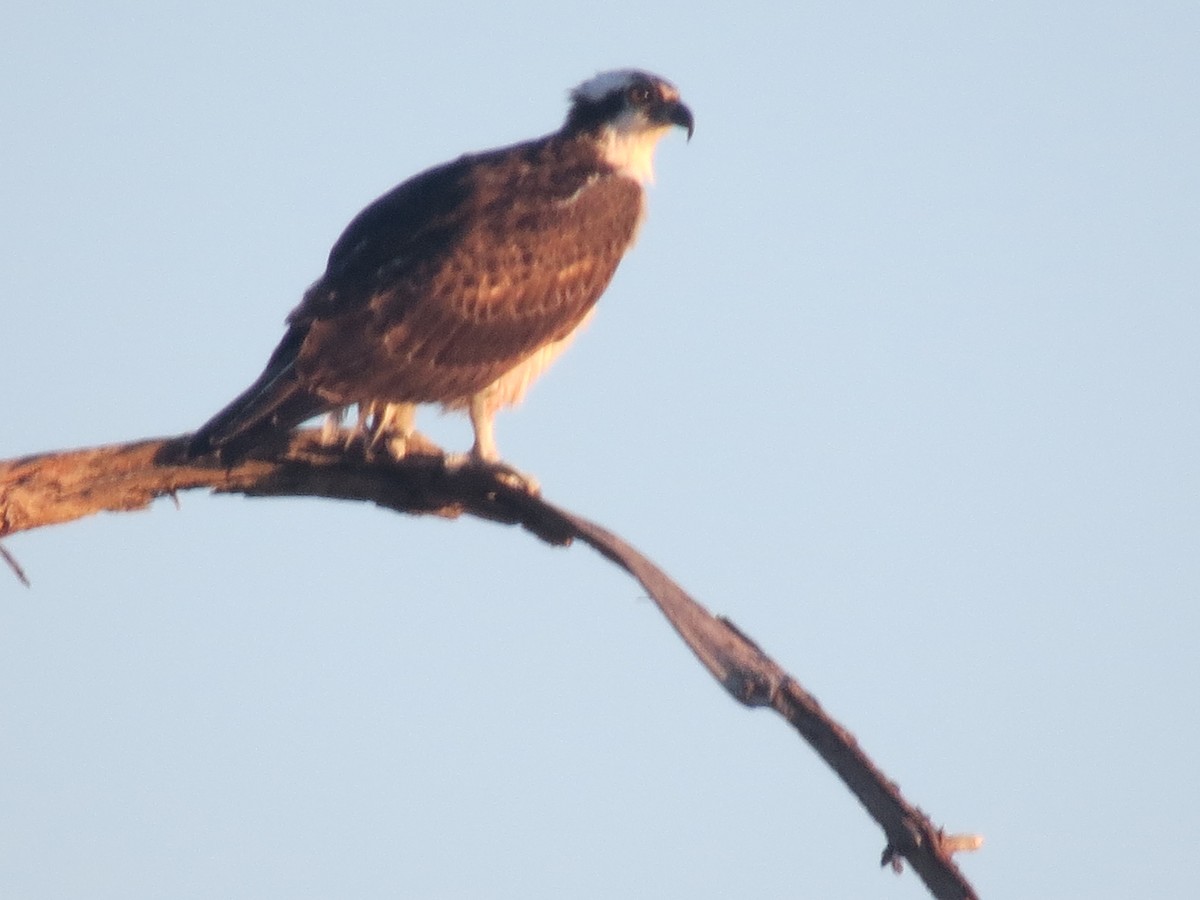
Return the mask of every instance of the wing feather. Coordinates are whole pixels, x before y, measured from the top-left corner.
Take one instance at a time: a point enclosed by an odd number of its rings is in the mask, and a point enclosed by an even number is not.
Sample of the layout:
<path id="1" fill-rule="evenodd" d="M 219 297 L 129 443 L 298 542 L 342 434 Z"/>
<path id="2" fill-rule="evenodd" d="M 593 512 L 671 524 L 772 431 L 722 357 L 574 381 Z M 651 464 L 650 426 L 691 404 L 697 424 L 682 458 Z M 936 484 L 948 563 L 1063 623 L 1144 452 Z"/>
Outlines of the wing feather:
<path id="1" fill-rule="evenodd" d="M 194 456 L 216 450 L 235 455 L 317 413 L 356 403 L 441 403 L 455 406 L 509 374 L 497 397 L 517 397 L 591 311 L 633 238 L 642 214 L 642 187 L 601 160 L 594 144 L 557 135 L 537 141 L 459 159 L 417 175 L 369 205 L 346 228 L 330 252 L 326 270 L 288 318 L 289 330 L 258 380 L 195 434 L 188 451 Z"/>
<path id="2" fill-rule="evenodd" d="M 445 402 L 482 389 L 538 349 L 571 333 L 603 292 L 634 235 L 641 216 L 641 188 L 633 180 L 602 170 L 595 157 L 574 145 L 551 138 L 501 151 L 466 157 L 418 176 L 372 204 L 352 222 L 332 249 L 326 274 L 311 288 L 289 321 L 308 330 L 295 364 L 301 382 L 333 404 L 382 399 L 391 402 Z"/>

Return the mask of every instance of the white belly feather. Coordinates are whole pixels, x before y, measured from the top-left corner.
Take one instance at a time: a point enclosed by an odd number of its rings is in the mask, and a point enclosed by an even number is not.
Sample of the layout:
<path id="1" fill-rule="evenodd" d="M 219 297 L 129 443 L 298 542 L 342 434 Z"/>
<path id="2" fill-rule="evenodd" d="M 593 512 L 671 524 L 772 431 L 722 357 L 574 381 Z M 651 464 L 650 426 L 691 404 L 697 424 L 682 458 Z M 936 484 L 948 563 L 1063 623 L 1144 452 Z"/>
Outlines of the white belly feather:
<path id="1" fill-rule="evenodd" d="M 523 361 L 494 381 L 478 395 L 491 412 L 520 403 L 532 383 L 564 352 L 581 329 L 585 327 L 595 313 L 594 306 L 574 329 L 562 339 L 542 346 Z M 466 408 L 473 398 L 466 396 L 441 404 L 445 410 Z"/>

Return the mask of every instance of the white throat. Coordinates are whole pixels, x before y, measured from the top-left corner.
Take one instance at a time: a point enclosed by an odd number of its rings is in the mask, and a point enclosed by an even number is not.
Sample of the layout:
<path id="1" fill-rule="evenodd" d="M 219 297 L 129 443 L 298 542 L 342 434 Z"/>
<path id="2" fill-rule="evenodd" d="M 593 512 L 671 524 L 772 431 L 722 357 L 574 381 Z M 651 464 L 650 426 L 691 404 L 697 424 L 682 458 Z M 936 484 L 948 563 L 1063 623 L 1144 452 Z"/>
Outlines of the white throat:
<path id="1" fill-rule="evenodd" d="M 601 134 L 601 152 L 606 161 L 620 173 L 637 181 L 644 186 L 654 182 L 653 155 L 659 141 L 669 131 L 669 126 L 646 128 L 636 128 L 621 127 L 625 124 L 619 121 L 615 126 L 605 129 Z"/>

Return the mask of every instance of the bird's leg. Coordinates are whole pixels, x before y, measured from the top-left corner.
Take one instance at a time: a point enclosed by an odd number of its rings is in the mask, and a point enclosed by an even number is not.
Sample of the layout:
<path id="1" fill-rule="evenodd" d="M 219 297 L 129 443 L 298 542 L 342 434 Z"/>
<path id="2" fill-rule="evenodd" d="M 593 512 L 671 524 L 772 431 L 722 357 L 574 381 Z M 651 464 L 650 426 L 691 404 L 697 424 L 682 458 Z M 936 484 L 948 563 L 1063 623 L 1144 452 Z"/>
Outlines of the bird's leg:
<path id="1" fill-rule="evenodd" d="M 348 451 L 355 442 L 361 440 L 366 444 L 368 432 L 368 422 L 371 412 L 371 404 L 359 403 L 357 407 L 357 414 L 354 426 L 344 433 L 343 448 Z"/>
<path id="2" fill-rule="evenodd" d="M 470 454 L 474 460 L 484 463 L 497 463 L 500 459 L 494 436 L 494 410 L 490 409 L 489 399 L 486 390 L 473 395 L 470 401 L 469 413 L 474 433 L 474 442 Z"/>
<path id="3" fill-rule="evenodd" d="M 495 441 L 493 420 L 495 413 L 491 393 L 486 389 L 470 397 L 469 413 L 475 437 L 474 443 L 469 454 L 455 454 L 446 458 L 446 468 L 457 469 L 470 465 L 477 466 L 491 470 L 498 479 L 511 486 L 535 496 L 540 495 L 540 485 L 535 478 L 520 471 L 501 461 Z"/>
<path id="4" fill-rule="evenodd" d="M 358 440 L 363 439 L 366 434 L 367 419 L 369 414 L 369 407 L 359 404 L 355 424 L 347 429 L 342 426 L 350 407 L 343 407 L 332 411 L 327 414 L 321 426 L 319 439 L 322 446 L 329 448 L 336 447 L 344 451 L 349 449 Z"/>
<path id="5" fill-rule="evenodd" d="M 328 413 L 323 421 L 320 431 L 320 444 L 325 447 L 330 447 L 337 443 L 345 410 L 340 408 Z"/>
<path id="6" fill-rule="evenodd" d="M 371 403 L 368 408 L 372 418 L 368 448 L 373 449 L 382 442 L 393 459 L 401 459 L 408 453 L 410 441 L 415 433 L 415 426 L 416 405 L 409 403 Z"/>

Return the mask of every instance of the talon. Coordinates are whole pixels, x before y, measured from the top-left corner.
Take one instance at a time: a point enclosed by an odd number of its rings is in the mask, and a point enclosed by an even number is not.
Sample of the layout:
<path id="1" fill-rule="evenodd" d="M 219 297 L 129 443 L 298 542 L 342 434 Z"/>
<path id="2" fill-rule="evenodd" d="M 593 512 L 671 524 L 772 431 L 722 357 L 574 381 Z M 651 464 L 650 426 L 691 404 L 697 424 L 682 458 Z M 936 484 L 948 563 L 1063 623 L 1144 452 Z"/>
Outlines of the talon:
<path id="1" fill-rule="evenodd" d="M 326 415 L 321 425 L 319 438 L 320 444 L 324 447 L 331 447 L 338 442 L 344 410 L 339 409 L 331 412 Z"/>
<path id="2" fill-rule="evenodd" d="M 359 413 L 355 416 L 354 424 L 342 432 L 342 450 L 348 450 L 357 443 L 364 444 L 364 451 L 370 450 L 370 445 L 367 445 L 367 411 L 359 402 Z M 342 419 L 340 414 L 337 419 Z"/>
<path id="3" fill-rule="evenodd" d="M 521 471 L 504 462 L 480 459 L 475 453 L 453 453 L 444 455 L 443 464 L 448 472 L 457 472 L 467 469 L 474 469 L 485 472 L 506 486 L 529 494 L 535 497 L 541 496 L 540 483 L 536 478 Z"/>
<path id="4" fill-rule="evenodd" d="M 362 408 L 361 418 L 367 450 L 371 451 L 381 446 L 393 460 L 401 460 L 417 447 L 430 443 L 420 437 L 414 429 L 416 406 L 408 403 L 393 403 L 371 402 Z"/>
<path id="5" fill-rule="evenodd" d="M 514 489 L 523 491 L 533 497 L 540 497 L 541 493 L 540 482 L 533 476 L 519 471 L 503 463 L 493 463 L 488 466 L 493 470 L 496 478 Z"/>

